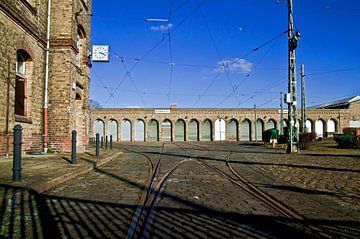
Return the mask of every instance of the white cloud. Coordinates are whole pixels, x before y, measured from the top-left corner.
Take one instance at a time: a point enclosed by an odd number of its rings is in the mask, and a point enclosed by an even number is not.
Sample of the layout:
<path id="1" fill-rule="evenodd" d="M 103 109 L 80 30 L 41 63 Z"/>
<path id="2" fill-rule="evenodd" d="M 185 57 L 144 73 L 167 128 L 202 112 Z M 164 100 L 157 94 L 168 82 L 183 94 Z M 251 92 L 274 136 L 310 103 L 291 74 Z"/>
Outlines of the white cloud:
<path id="1" fill-rule="evenodd" d="M 173 26 L 173 24 L 169 23 L 170 24 L 166 24 L 157 26 L 152 26 L 151 25 L 150 30 L 155 31 L 166 31 L 172 28 Z"/>
<path id="2" fill-rule="evenodd" d="M 249 73 L 252 71 L 253 67 L 253 63 L 250 62 L 245 60 L 246 59 L 235 58 L 234 59 L 226 60 L 222 60 L 217 63 L 219 67 L 215 70 L 218 71 L 223 72 L 225 69 L 232 72 L 241 73 Z"/>
<path id="3" fill-rule="evenodd" d="M 131 105 L 129 106 L 124 107 L 127 108 L 141 108 L 141 107 L 136 105 L 132 106 Z"/>

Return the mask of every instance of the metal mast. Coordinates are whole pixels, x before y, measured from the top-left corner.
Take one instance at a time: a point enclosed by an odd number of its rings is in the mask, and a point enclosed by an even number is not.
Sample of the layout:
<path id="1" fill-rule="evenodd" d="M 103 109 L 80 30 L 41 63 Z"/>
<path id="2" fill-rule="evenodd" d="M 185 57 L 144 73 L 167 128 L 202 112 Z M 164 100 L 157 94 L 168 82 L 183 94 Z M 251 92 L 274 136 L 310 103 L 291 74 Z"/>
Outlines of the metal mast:
<path id="1" fill-rule="evenodd" d="M 284 121 L 283 116 L 283 92 L 280 92 L 280 109 L 281 107 L 280 114 L 280 135 L 283 135 L 284 122 L 282 121 Z"/>
<path id="2" fill-rule="evenodd" d="M 294 33 L 293 9 L 292 0 L 287 0 L 288 4 L 288 79 L 289 77 L 288 86 L 288 95 L 286 100 L 288 104 L 288 112 L 289 132 L 289 136 L 287 149 L 287 153 L 299 153 L 299 128 L 297 110 L 297 103 L 296 96 L 297 92 L 296 85 L 297 85 L 296 78 L 296 52 L 295 50 L 297 46 L 297 42 L 300 36 L 299 32 Z"/>
<path id="3" fill-rule="evenodd" d="M 306 103 L 305 86 L 305 79 L 304 64 L 302 64 L 301 67 L 301 82 L 302 86 L 301 91 L 301 115 L 302 129 L 302 133 L 305 133 L 306 131 Z"/>

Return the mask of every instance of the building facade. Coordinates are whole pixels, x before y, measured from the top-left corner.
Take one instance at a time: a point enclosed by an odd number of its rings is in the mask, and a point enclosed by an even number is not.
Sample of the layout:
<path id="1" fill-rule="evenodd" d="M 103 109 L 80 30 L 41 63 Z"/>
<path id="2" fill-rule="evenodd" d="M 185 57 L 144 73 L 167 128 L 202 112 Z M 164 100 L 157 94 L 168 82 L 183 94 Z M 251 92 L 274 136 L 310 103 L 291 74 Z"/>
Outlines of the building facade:
<path id="1" fill-rule="evenodd" d="M 92 111 L 91 116 L 92 127 L 91 134 L 93 138 L 97 132 L 101 137 L 112 136 L 114 141 L 215 141 L 219 140 L 240 141 L 261 141 L 263 130 L 274 128 L 281 130 L 288 126 L 287 115 L 285 112 L 283 121 L 281 124 L 281 111 L 278 109 L 181 109 L 174 108 L 166 109 L 136 109 L 96 109 Z M 334 108 L 332 103 L 325 107 L 311 108 L 307 110 L 306 118 L 305 122 L 306 132 L 315 132 L 318 138 L 330 137 L 335 133 L 342 133 L 342 128 L 353 127 L 360 123 L 360 97 Z"/>
<path id="2" fill-rule="evenodd" d="M 76 130 L 78 134 L 78 148 L 83 150 L 86 145 L 89 128 L 88 105 L 90 62 L 89 58 L 91 14 L 91 0 L 1 0 L 0 5 L 0 86 L 0 146 L 0 155 L 11 154 L 12 150 L 13 126 L 19 123 L 23 129 L 23 143 L 22 148 L 24 152 L 43 152 L 44 148 L 53 151 L 69 151 L 71 147 L 70 142 L 72 130 Z"/>

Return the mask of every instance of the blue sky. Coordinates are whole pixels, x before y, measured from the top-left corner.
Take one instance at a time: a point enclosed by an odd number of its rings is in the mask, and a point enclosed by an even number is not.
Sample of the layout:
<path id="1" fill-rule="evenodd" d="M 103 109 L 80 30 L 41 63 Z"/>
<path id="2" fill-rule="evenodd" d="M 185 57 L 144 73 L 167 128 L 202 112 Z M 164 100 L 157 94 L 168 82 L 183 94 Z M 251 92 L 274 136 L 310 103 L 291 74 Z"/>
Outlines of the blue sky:
<path id="1" fill-rule="evenodd" d="M 287 29 L 287 0 L 280 0 L 278 5 L 272 0 L 127 0 L 93 0 L 93 8 L 91 44 L 106 44 L 110 46 L 110 63 L 94 62 L 91 71 L 90 98 L 100 103 L 101 107 L 143 107 L 160 108 L 175 104 L 180 108 L 244 108 L 251 107 L 255 104 L 260 108 L 279 107 L 280 91 L 287 91 L 287 34 L 283 34 Z M 305 64 L 307 104 L 312 105 L 360 94 L 360 26 L 360 0 L 293 0 L 295 25 L 302 35 L 297 50 L 297 79 L 300 84 L 300 65 Z M 170 22 L 144 22 L 146 18 L 168 18 Z"/>

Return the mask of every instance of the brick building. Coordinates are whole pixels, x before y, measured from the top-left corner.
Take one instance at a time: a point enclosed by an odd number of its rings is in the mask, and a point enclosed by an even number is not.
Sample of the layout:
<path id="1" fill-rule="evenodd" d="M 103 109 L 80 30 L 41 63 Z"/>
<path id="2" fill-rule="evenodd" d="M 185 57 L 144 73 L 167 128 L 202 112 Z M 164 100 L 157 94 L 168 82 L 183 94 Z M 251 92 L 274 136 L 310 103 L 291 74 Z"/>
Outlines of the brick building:
<path id="1" fill-rule="evenodd" d="M 90 46 L 91 0 L 0 0 L 0 7 L 0 112 L 0 155 L 12 152 L 12 130 L 15 124 L 20 124 L 23 128 L 23 151 L 28 152 L 40 152 L 47 148 L 53 151 L 70 151 L 71 131 L 75 129 L 78 133 L 78 148 L 82 149 L 86 146 L 88 131 L 88 103 L 90 63 L 88 55 Z M 49 35 L 49 46 L 47 40 Z"/>

